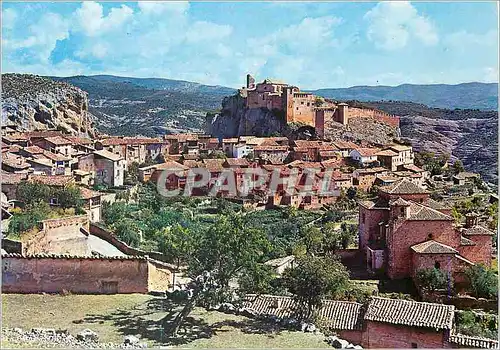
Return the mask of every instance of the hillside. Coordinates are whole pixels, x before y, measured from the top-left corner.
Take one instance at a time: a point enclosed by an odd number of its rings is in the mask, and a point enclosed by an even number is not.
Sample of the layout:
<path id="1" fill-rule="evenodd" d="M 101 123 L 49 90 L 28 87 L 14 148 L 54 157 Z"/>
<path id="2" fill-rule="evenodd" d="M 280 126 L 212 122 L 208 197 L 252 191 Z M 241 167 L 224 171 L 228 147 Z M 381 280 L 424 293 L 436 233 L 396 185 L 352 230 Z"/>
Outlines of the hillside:
<path id="1" fill-rule="evenodd" d="M 423 85 L 405 84 L 393 87 L 391 86 L 357 86 L 346 88 L 328 88 L 315 90 L 311 92 L 320 96 L 337 100 L 381 101 L 406 101 L 424 104 L 428 106 L 442 108 L 453 109 L 457 108 L 489 110 L 497 110 L 498 106 L 498 84 L 494 83 L 477 83 L 473 82 L 454 85 L 439 84 L 431 85 Z"/>
<path id="2" fill-rule="evenodd" d="M 401 116 L 400 128 L 402 137 L 410 140 L 416 150 L 423 150 L 450 153 L 452 160 L 461 159 L 468 170 L 479 172 L 488 181 L 497 183 L 498 175 L 498 113 L 494 111 L 464 110 L 454 110 L 431 108 L 419 104 L 404 102 L 356 102 L 350 101 L 351 104 L 379 109 L 389 113 Z"/>
<path id="3" fill-rule="evenodd" d="M 2 74 L 2 125 L 16 125 L 19 130 L 29 131 L 36 130 L 57 129 L 74 135 L 95 135 L 96 131 L 93 124 L 94 116 L 88 112 L 88 96 L 86 92 L 70 84 L 63 82 L 58 82 L 39 76 L 27 74 Z"/>
<path id="4" fill-rule="evenodd" d="M 89 92 L 89 111 L 97 117 L 96 125 L 100 132 L 112 134 L 135 135 L 139 133 L 148 136 L 183 131 L 202 131 L 206 113 L 219 108 L 223 97 L 234 92 L 233 89 L 217 86 L 211 86 L 188 82 L 165 79 L 150 78 L 130 78 L 102 75 L 97 76 L 52 77 L 52 79 L 69 83 Z"/>

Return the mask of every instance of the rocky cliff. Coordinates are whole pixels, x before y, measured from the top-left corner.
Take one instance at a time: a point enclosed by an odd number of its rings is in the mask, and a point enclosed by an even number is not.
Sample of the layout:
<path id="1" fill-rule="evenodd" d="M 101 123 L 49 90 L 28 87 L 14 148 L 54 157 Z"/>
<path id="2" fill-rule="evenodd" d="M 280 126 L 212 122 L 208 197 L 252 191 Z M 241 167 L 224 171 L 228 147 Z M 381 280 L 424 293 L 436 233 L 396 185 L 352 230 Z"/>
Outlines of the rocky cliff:
<path id="1" fill-rule="evenodd" d="M 87 93 L 69 84 L 34 75 L 22 74 L 2 74 L 2 125 L 16 125 L 19 130 L 26 131 L 56 129 L 69 134 L 95 136 L 96 132 L 93 125 L 94 118 L 88 111 L 88 98 Z"/>
<path id="2" fill-rule="evenodd" d="M 401 118 L 401 128 L 403 136 L 411 142 L 415 150 L 421 150 L 432 151 L 438 153 L 447 153 L 451 155 L 451 161 L 458 159 L 462 161 L 467 170 L 479 172 L 485 180 L 493 183 L 497 183 L 498 177 L 497 161 L 498 157 L 498 117 L 481 119 L 475 118 L 460 120 L 437 119 L 421 116 L 405 116 Z"/>
<path id="3" fill-rule="evenodd" d="M 215 137 L 222 138 L 234 137 L 244 135 L 268 136 L 274 133 L 284 131 L 286 126 L 283 116 L 278 112 L 269 110 L 265 108 L 253 109 L 247 109 L 245 106 L 245 99 L 238 94 L 226 97 L 222 100 L 222 109 L 220 113 L 214 114 L 208 113 L 205 128 L 206 132 L 211 134 Z"/>

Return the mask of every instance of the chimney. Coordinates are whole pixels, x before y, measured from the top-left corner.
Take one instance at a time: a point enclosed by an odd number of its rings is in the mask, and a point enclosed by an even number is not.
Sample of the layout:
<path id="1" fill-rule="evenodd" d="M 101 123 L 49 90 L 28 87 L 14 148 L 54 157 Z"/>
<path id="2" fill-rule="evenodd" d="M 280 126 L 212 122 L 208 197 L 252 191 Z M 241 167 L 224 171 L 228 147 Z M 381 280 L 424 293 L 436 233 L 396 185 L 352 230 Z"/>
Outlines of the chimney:
<path id="1" fill-rule="evenodd" d="M 469 228 L 473 227 L 477 225 L 478 218 L 478 214 L 472 212 L 467 214 L 466 215 L 466 221 L 465 228 Z"/>

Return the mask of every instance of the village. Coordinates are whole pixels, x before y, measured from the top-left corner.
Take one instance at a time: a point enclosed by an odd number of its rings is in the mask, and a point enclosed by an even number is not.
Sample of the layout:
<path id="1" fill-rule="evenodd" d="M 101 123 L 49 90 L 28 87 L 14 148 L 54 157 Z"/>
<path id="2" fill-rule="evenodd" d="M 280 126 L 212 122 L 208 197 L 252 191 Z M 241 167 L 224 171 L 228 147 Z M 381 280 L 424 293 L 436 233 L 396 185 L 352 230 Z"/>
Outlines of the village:
<path id="1" fill-rule="evenodd" d="M 286 124 L 298 123 L 307 136 L 267 136 L 239 135 L 221 139 L 202 133 L 169 134 L 156 137 L 99 135 L 95 138 L 67 134 L 57 130 L 21 131 L 14 125 L 2 125 L 2 294 L 45 294 L 105 295 L 140 294 L 164 297 L 208 289 L 220 270 L 207 272 L 206 267 L 229 261 L 237 265 L 243 255 L 264 251 L 256 260 L 272 272 L 273 280 L 286 281 L 279 287 L 268 281 L 265 288 L 258 289 L 263 276 L 248 274 L 245 281 L 236 273 L 224 275 L 224 282 L 246 292 L 238 299 L 216 303 L 220 312 L 264 320 L 287 328 L 301 320 L 300 331 L 325 334 L 329 345 L 340 348 L 498 348 L 498 342 L 492 334 L 497 332 L 497 221 L 498 195 L 481 180 L 481 176 L 445 155 L 416 152 L 410 144 L 397 137 L 388 144 L 375 144 L 364 140 L 326 139 L 325 122 L 336 122 L 348 128 L 350 120 L 365 118 L 398 127 L 400 118 L 376 110 L 357 108 L 343 102 L 321 99 L 292 85 L 268 79 L 259 84 L 248 74 L 246 85 L 238 92 L 246 101 L 245 107 L 281 111 Z M 338 292 L 322 291 L 316 304 L 301 303 L 310 296 L 307 266 L 316 272 L 321 264 L 327 282 L 331 271 L 340 269 L 346 273 L 337 277 Z M 223 242 L 246 252 L 221 262 L 205 256 L 218 251 L 224 258 Z M 262 230 L 271 248 L 251 246 L 253 230 Z M 200 231 L 199 242 L 191 243 L 189 231 Z M 307 317 L 301 318 L 297 310 L 308 304 Z M 189 261 L 203 250 L 206 261 Z M 137 345 L 140 331 L 126 341 Z M 175 192 L 173 197 L 162 196 L 162 189 Z M 204 298 L 195 305 L 211 307 Z M 190 244 L 202 250 L 185 250 Z M 233 237 L 244 237 L 244 244 Z"/>

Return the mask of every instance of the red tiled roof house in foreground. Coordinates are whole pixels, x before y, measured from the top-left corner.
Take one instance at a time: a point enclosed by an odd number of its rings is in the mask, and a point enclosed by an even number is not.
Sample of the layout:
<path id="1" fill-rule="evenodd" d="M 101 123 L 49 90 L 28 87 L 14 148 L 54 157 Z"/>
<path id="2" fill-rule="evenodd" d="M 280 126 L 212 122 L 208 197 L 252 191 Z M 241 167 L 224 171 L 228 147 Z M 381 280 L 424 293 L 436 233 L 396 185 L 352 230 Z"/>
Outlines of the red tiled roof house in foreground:
<path id="1" fill-rule="evenodd" d="M 450 305 L 373 297 L 367 303 L 363 304 L 354 302 L 331 300 L 324 300 L 322 308 L 317 311 L 325 326 L 340 337 L 354 344 L 358 344 L 366 348 L 453 348 L 464 347 L 497 348 L 499 343 L 494 340 L 464 336 L 454 333 L 454 315 L 455 307 Z M 249 309 L 256 315 L 272 316 L 284 319 L 294 318 L 294 309 L 295 303 L 293 298 L 284 296 L 262 295 L 247 295 L 243 306 Z"/>
<path id="2" fill-rule="evenodd" d="M 490 266 L 491 262 L 492 238 L 493 233 L 477 224 L 473 216 L 469 216 L 465 228 L 456 227 L 453 219 L 449 214 L 449 209 L 431 199 L 428 192 L 414 184 L 410 180 L 404 179 L 380 189 L 378 198 L 374 201 L 363 201 L 359 203 L 359 248 L 365 252 L 368 270 L 385 270 L 389 278 L 394 279 L 413 277 L 418 269 L 437 267 L 454 276 L 458 283 L 465 267 L 480 263 Z"/>

